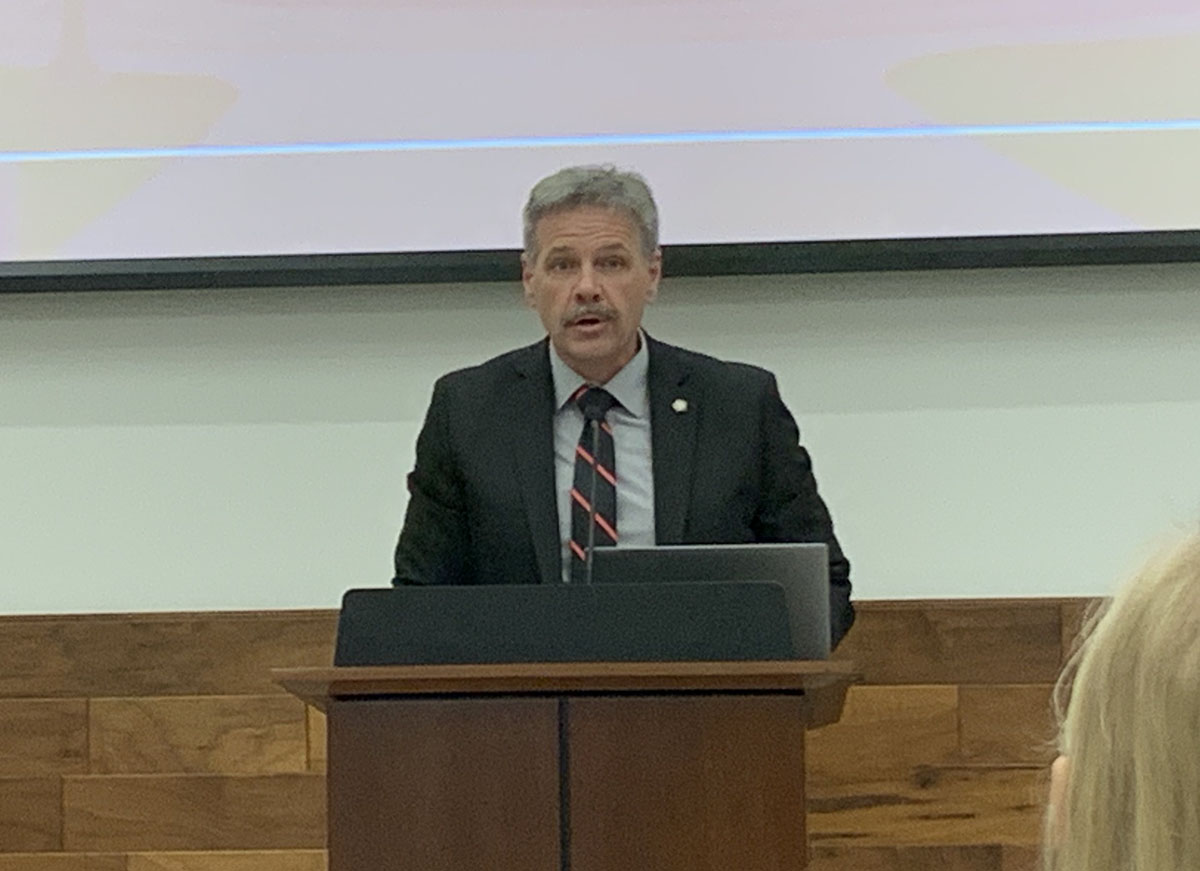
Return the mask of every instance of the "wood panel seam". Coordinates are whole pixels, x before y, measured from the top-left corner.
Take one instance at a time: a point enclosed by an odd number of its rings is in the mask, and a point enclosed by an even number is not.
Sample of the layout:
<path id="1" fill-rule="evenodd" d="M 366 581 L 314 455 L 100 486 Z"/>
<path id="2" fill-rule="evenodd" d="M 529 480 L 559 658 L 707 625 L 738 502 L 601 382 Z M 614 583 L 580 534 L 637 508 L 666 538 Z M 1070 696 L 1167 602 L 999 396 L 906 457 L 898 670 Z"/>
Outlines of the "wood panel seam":
<path id="1" fill-rule="evenodd" d="M 88 696 L 85 700 L 85 738 L 86 758 L 87 762 L 86 767 L 86 773 L 90 774 L 94 773 L 94 755 L 92 741 L 93 733 L 92 716 L 93 718 L 92 703 L 92 698 Z M 63 813 L 65 820 L 65 806 Z M 64 802 L 65 800 L 65 788 L 64 790 Z"/>
<path id="2" fill-rule="evenodd" d="M 960 759 L 965 759 L 965 749 L 963 739 L 962 685 L 963 684 L 954 684 L 954 700 L 957 752 Z"/>
<path id="3" fill-rule="evenodd" d="M 310 712 L 310 706 L 305 702 L 303 714 L 304 718 L 305 736 L 305 771 L 309 772 L 313 772 L 313 754 L 312 750 L 313 740 L 312 716 Z"/>

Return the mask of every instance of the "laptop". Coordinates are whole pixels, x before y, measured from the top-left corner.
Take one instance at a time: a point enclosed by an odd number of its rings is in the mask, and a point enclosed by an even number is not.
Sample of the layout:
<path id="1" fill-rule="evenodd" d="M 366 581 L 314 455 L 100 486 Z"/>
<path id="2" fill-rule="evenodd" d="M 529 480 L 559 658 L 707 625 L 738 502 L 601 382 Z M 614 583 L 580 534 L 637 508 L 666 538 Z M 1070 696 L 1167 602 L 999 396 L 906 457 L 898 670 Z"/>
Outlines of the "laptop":
<path id="1" fill-rule="evenodd" d="M 604 547 L 594 549 L 592 584 L 621 584 L 699 582 L 773 582 L 783 587 L 795 657 L 801 659 L 828 659 L 831 647 L 829 574 L 827 545 L 820 543 L 753 543 L 749 544 L 671 545 L 646 548 Z"/>

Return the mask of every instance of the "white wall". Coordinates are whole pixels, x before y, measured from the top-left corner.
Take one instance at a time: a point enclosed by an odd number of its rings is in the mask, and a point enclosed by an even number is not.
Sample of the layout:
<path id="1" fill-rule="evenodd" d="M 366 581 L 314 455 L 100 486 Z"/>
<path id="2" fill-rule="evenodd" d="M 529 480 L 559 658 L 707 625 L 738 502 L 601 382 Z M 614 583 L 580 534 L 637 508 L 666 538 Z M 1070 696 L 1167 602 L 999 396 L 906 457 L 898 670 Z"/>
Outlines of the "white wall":
<path id="1" fill-rule="evenodd" d="M 514 285 L 0 296 L 0 613 L 335 607 L 345 587 L 387 584 L 414 441 L 435 376 L 540 336 Z M 1061 595 L 1102 593 L 1164 533 L 1196 524 L 1200 509 L 1200 264 L 920 273 L 881 273 L 668 281 L 646 324 L 658 338 L 774 369 L 801 427 L 863 598 Z"/>

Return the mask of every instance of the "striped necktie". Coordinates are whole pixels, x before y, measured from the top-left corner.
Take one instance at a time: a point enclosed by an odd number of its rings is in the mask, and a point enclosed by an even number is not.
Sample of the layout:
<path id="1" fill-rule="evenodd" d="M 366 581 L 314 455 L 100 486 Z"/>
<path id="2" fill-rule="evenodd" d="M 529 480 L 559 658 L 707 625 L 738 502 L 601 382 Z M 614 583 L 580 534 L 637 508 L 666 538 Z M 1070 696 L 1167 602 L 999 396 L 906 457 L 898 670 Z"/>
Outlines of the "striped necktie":
<path id="1" fill-rule="evenodd" d="M 611 546 L 617 543 L 616 486 L 615 453 L 612 428 L 604 417 L 617 402 L 611 394 L 601 388 L 583 385 L 573 397 L 583 414 L 585 421 L 576 450 L 573 487 L 569 490 L 572 509 L 570 548 L 571 552 L 571 582 L 584 583 L 590 581 L 588 557 L 592 547 Z"/>

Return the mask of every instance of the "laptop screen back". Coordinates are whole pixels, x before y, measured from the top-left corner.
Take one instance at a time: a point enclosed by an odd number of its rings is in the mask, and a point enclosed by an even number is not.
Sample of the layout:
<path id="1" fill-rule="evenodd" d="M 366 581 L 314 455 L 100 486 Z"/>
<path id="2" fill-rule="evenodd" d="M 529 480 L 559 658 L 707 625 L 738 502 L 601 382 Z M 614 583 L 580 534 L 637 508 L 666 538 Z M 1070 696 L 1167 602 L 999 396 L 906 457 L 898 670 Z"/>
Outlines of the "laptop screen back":
<path id="1" fill-rule="evenodd" d="M 768 581 L 780 584 L 784 590 L 795 656 L 801 659 L 827 659 L 830 652 L 830 612 L 827 545 L 813 543 L 755 543 L 751 544 L 675 545 L 641 548 L 603 547 L 594 550 L 593 583 L 657 583 L 692 582 Z"/>

